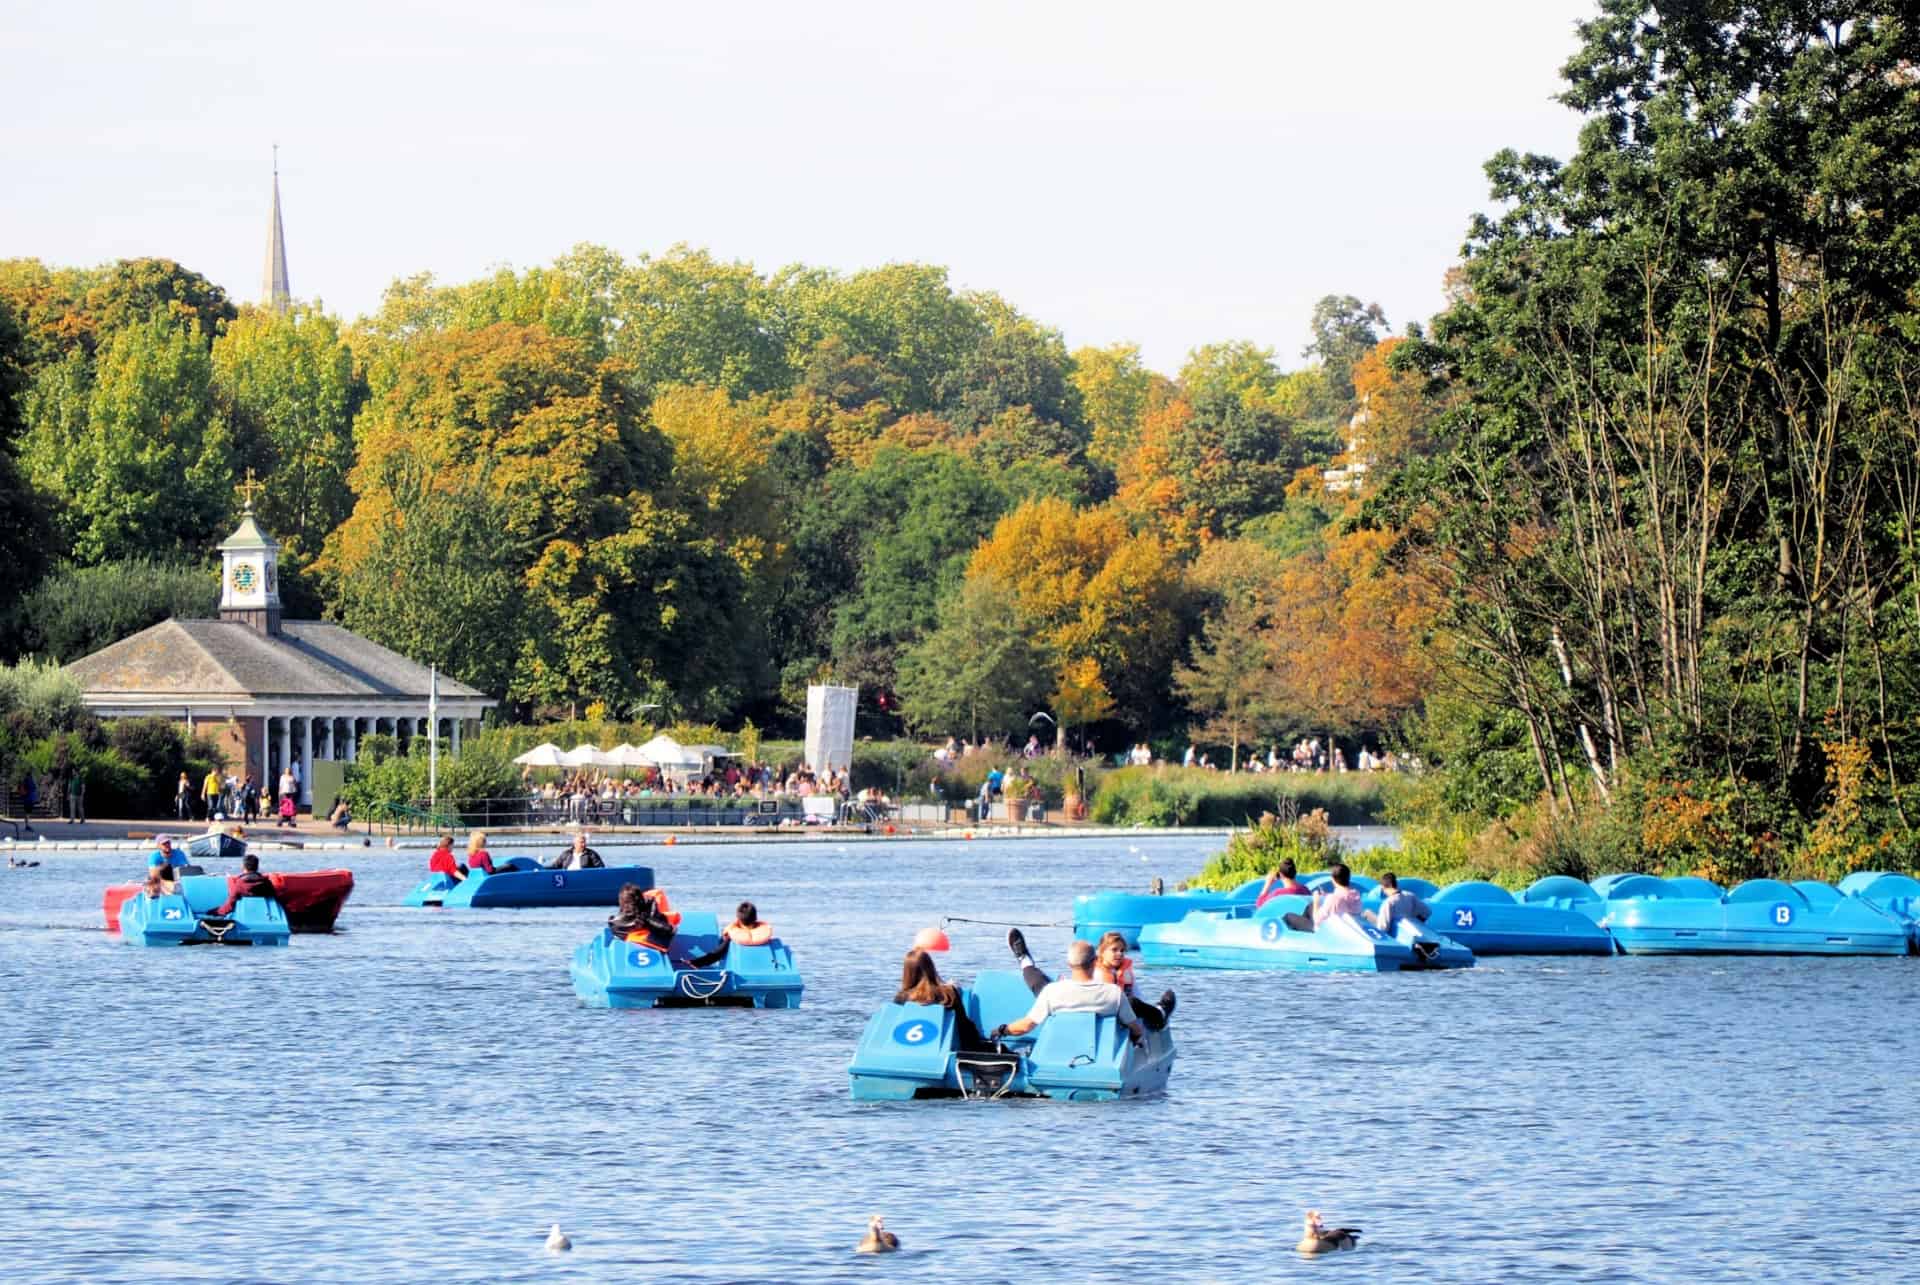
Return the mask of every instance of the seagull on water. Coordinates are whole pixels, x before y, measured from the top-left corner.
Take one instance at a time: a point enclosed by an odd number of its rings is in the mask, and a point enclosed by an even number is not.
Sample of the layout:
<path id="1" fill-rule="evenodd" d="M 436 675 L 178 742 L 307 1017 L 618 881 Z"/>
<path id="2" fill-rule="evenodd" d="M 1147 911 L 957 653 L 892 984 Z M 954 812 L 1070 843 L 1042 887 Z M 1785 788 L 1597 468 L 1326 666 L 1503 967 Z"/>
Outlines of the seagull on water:
<path id="1" fill-rule="evenodd" d="M 548 1252 L 559 1253 L 570 1251 L 572 1247 L 572 1242 L 561 1230 L 560 1226 L 556 1223 L 551 1226 L 549 1234 L 544 1243 L 545 1248 Z"/>
<path id="2" fill-rule="evenodd" d="M 869 1220 L 867 1234 L 856 1247 L 856 1253 L 873 1254 L 896 1252 L 900 1245 L 899 1238 L 894 1234 L 885 1230 L 882 1216 L 874 1215 Z"/>

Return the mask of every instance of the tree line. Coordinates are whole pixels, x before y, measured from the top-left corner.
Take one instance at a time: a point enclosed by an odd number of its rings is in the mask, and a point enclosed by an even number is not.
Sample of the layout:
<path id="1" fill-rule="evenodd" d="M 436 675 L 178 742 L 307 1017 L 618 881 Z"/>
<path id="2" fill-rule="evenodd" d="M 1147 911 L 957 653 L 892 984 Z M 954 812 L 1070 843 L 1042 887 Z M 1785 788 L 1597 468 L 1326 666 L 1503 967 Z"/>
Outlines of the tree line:
<path id="1" fill-rule="evenodd" d="M 24 537 L 6 579 L 10 650 L 69 660 L 164 615 L 211 610 L 213 548 L 238 515 L 233 483 L 250 468 L 269 480 L 256 512 L 283 544 L 282 592 L 291 614 L 324 614 L 500 696 L 526 717 L 598 708 L 622 718 L 656 706 L 679 718 L 794 726 L 808 682 L 859 683 L 875 728 L 1005 735 L 1042 710 L 1075 729 L 1170 736 L 1216 696 L 1206 680 L 1174 683 L 1196 635 L 1226 641 L 1217 618 L 1290 567 L 1330 602 L 1372 565 L 1347 553 L 1336 519 L 1350 503 L 1319 484 L 1372 380 L 1382 382 L 1380 309 L 1342 295 L 1321 302 L 1296 370 L 1246 341 L 1200 347 L 1172 379 L 1148 369 L 1133 345 L 1078 349 L 994 293 L 955 290 L 940 267 L 901 263 L 845 275 L 797 266 L 769 274 L 684 247 L 634 261 L 585 245 L 550 265 L 448 286 L 420 277 L 395 282 L 374 314 L 348 323 L 304 304 L 281 314 L 237 305 L 204 276 L 162 259 L 62 270 L 24 259 L 0 263 L 0 335 L 12 394 L 5 485 Z M 1384 728 L 1411 697 L 1404 682 L 1393 701 L 1350 700 L 1340 726 Z M 1302 687 L 1293 702 L 1263 698 L 1268 720 L 1325 726 L 1317 695 Z M 1325 603 L 1292 645 L 1315 654 L 1330 641 Z"/>

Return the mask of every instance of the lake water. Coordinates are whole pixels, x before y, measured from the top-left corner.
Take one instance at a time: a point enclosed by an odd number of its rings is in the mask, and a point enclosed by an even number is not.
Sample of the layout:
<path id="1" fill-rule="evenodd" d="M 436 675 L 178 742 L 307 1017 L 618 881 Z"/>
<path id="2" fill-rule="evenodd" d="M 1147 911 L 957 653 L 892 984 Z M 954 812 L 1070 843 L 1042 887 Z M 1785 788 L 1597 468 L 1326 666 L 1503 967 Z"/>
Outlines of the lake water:
<path id="1" fill-rule="evenodd" d="M 138 871 L 136 854 L 57 854 L 38 870 L 0 870 L 1 1276 L 25 1280 L 642 1280 L 1209 1280 L 1898 1280 L 1920 1264 L 1920 1222 L 1914 1219 L 1920 960 L 1495 959 L 1465 973 L 1336 977 L 1198 972 L 1142 975 L 1143 991 L 1176 986 L 1179 1059 L 1167 1096 L 1146 1102 L 852 1104 L 845 1069 L 862 1024 L 897 984 L 899 957 L 916 930 L 946 915 L 1061 924 L 1076 892 L 1190 874 L 1218 839 L 1141 838 L 1030 842 L 652 846 L 643 850 L 679 907 L 724 910 L 749 895 L 794 950 L 808 987 L 799 1011 L 596 1012 L 576 1004 L 566 962 L 605 911 L 409 911 L 396 904 L 424 869 L 425 852 L 352 854 L 358 886 L 334 937 L 297 936 L 287 950 L 138 950 L 98 930 L 101 887 Z M 1361 1251 L 1306 1263 L 1289 1252 L 1306 1206 L 1365 1229 Z M 1008 961 L 1001 928 L 955 923 L 943 971 L 960 979 Z M 903 1238 L 901 1255 L 862 1260 L 849 1252 L 875 1211 Z M 1026 930 L 1037 955 L 1057 962 L 1070 934 L 1064 926 Z M 340 854 L 288 855 L 268 868 L 337 866 Z M 540 1242 L 557 1220 L 577 1249 L 551 1257 Z"/>

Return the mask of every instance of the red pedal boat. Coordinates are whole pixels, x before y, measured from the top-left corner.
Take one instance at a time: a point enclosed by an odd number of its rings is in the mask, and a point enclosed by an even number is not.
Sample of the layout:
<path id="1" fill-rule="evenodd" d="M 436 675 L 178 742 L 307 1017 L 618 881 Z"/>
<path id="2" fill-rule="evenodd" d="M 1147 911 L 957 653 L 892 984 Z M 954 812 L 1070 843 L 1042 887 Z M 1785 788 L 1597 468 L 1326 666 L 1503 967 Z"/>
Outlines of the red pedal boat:
<path id="1" fill-rule="evenodd" d="M 333 931 L 337 915 L 353 890 L 354 876 L 349 869 L 334 869 L 308 872 L 269 872 L 268 877 L 273 884 L 292 931 L 298 933 L 327 933 Z M 127 883 L 106 888 L 103 898 L 103 908 L 108 931 L 118 931 L 120 905 L 141 891 L 141 884 Z"/>

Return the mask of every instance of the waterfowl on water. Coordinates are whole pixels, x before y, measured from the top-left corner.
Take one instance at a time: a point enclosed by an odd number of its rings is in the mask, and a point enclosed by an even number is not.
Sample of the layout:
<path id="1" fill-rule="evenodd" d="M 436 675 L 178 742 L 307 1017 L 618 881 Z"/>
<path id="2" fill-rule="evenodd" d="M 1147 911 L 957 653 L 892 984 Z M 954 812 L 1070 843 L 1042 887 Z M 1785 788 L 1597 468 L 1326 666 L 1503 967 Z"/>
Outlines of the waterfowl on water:
<path id="1" fill-rule="evenodd" d="M 1314 1255 L 1340 1250 L 1356 1249 L 1361 1229 L 1345 1227 L 1329 1228 L 1325 1226 L 1318 1211 L 1309 1209 L 1305 1216 L 1303 1235 L 1296 1247 L 1301 1254 Z"/>
<path id="2" fill-rule="evenodd" d="M 898 1250 L 900 1245 L 898 1237 L 885 1229 L 882 1217 L 875 1215 L 869 1219 L 867 1234 L 856 1247 L 856 1253 L 871 1254 L 894 1252 Z"/>
<path id="3" fill-rule="evenodd" d="M 564 1235 L 557 1223 L 551 1226 L 549 1234 L 545 1242 L 546 1251 L 557 1253 L 570 1251 L 572 1247 L 570 1239 Z"/>

